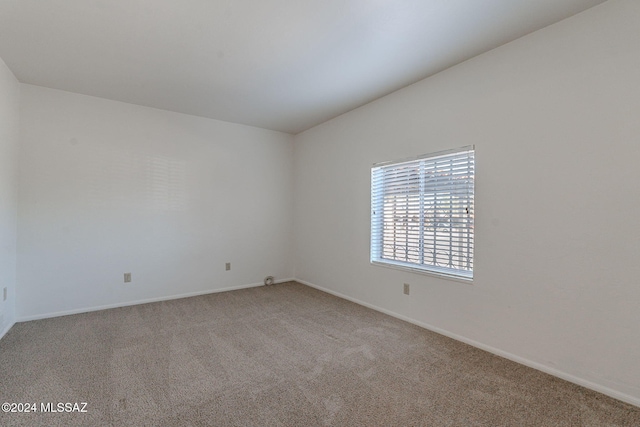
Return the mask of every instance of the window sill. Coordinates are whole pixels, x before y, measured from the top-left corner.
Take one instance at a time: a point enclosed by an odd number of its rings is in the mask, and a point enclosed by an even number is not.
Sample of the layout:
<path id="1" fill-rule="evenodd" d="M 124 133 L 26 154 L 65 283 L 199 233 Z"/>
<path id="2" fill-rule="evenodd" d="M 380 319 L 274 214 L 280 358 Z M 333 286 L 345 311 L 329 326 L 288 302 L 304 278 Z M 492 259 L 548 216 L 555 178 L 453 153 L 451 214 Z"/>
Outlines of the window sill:
<path id="1" fill-rule="evenodd" d="M 370 261 L 370 264 L 374 266 L 383 267 L 408 272 L 435 277 L 448 280 L 455 281 L 467 284 L 473 284 L 473 277 L 469 278 L 443 273 L 421 269 L 394 263 L 386 262 L 374 261 Z"/>

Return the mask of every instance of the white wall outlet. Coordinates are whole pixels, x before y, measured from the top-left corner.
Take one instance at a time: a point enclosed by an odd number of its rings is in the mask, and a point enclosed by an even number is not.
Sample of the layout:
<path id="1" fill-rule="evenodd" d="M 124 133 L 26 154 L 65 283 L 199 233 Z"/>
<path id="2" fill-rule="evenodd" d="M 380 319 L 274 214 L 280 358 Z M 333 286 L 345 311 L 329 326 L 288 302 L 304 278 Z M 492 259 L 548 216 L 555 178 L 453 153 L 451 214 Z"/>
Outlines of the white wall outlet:
<path id="1" fill-rule="evenodd" d="M 3 301 L 6 301 L 7 299 L 7 294 L 8 292 L 7 287 L 4 287 L 3 290 Z"/>
<path id="2" fill-rule="evenodd" d="M 132 281 L 131 277 L 131 273 L 124 273 L 124 282 L 127 283 L 131 282 Z"/>
<path id="3" fill-rule="evenodd" d="M 231 270 L 231 264 L 232 263 L 228 262 L 225 265 L 225 270 L 227 271 Z"/>
<path id="4" fill-rule="evenodd" d="M 409 295 L 410 293 L 410 284 L 406 283 L 404 283 L 403 292 L 405 295 Z"/>

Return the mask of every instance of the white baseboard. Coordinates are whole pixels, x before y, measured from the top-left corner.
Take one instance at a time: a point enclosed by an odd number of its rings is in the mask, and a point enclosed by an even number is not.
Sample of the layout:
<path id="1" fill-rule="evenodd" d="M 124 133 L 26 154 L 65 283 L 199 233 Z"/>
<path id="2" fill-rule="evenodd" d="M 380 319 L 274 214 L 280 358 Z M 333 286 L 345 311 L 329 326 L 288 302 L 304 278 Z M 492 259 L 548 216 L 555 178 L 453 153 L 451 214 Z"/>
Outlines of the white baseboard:
<path id="1" fill-rule="evenodd" d="M 71 310 L 47 313 L 29 316 L 19 317 L 18 322 L 22 322 L 62 316 L 103 310 L 142 304 L 148 303 L 165 301 L 203 295 L 249 288 L 255 287 L 264 286 L 264 283 L 254 283 L 223 288 L 201 291 L 173 295 L 153 298 L 126 302 L 112 304 Z M 295 279 L 292 278 L 288 279 L 282 279 L 274 281 L 275 284 L 282 283 L 289 281 L 294 281 Z"/>
<path id="2" fill-rule="evenodd" d="M 11 322 L 1 333 L 0 331 L 0 339 L 2 339 L 6 334 L 15 324 L 15 322 Z"/>
<path id="3" fill-rule="evenodd" d="M 445 336 L 499 356 L 504 358 L 529 367 L 603 394 L 632 405 L 640 407 L 640 398 L 635 397 L 627 394 L 562 371 L 490 346 L 465 337 L 413 319 L 403 315 L 394 312 L 337 292 L 311 283 L 300 279 L 294 279 L 298 282 L 302 284 L 383 313 L 416 325 Z"/>

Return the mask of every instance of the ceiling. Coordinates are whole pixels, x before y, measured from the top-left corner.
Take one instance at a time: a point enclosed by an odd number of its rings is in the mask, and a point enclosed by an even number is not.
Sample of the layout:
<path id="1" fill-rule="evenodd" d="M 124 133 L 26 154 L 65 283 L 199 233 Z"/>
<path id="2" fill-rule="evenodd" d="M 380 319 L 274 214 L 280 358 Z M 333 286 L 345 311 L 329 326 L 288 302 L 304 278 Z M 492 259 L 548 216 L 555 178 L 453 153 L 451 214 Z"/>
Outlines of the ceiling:
<path id="1" fill-rule="evenodd" d="M 605 0 L 46 0 L 0 0 L 0 56 L 21 82 L 152 107 L 281 131 L 295 134 L 465 60 L 596 5 Z"/>

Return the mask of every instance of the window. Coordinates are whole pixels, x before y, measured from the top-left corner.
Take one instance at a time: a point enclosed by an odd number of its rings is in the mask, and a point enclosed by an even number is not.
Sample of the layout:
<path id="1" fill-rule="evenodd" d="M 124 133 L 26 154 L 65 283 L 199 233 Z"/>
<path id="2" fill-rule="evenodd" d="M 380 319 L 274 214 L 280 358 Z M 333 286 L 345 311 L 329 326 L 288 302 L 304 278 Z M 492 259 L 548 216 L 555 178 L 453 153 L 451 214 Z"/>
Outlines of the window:
<path id="1" fill-rule="evenodd" d="M 474 146 L 426 155 L 409 160 L 376 164 L 371 171 L 371 263 L 435 273 L 468 279 L 473 278 L 474 220 Z"/>

